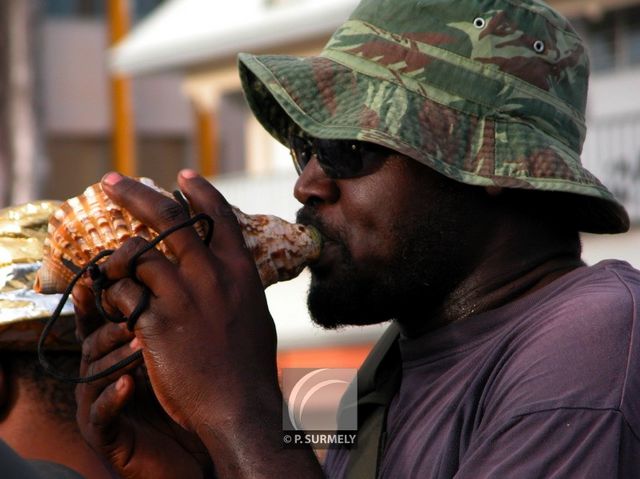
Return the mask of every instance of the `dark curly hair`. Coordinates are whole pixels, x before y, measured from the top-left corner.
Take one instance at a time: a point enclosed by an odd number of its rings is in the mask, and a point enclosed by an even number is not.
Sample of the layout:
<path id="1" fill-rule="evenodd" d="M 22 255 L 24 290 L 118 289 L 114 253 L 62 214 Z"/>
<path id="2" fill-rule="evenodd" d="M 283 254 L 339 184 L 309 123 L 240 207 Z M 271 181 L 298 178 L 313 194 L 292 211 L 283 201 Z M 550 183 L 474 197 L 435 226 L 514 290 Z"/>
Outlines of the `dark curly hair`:
<path id="1" fill-rule="evenodd" d="M 36 352 L 31 352 L 0 351 L 0 363 L 4 368 L 8 380 L 14 383 L 18 380 L 24 380 L 30 389 L 36 393 L 41 399 L 40 405 L 47 414 L 61 422 L 75 422 L 76 406 L 74 390 L 75 384 L 63 382 L 51 377 L 46 374 L 40 364 Z M 77 375 L 81 357 L 79 352 L 50 352 L 49 357 L 59 370 L 71 375 Z"/>

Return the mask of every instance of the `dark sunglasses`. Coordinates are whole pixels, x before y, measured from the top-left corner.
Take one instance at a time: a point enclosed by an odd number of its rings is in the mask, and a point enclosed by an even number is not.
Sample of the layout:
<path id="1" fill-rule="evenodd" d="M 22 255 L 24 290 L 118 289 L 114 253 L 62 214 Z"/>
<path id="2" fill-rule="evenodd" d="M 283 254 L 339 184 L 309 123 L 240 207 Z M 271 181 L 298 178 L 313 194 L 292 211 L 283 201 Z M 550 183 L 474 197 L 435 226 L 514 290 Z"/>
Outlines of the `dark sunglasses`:
<path id="1" fill-rule="evenodd" d="M 325 174 L 331 179 L 344 179 L 360 177 L 371 173 L 384 162 L 385 158 L 394 153 L 386 148 L 372 143 L 348 140 L 326 140 L 291 134 L 289 138 L 289 145 L 292 158 L 298 174 L 302 172 L 311 159 L 315 157 Z"/>

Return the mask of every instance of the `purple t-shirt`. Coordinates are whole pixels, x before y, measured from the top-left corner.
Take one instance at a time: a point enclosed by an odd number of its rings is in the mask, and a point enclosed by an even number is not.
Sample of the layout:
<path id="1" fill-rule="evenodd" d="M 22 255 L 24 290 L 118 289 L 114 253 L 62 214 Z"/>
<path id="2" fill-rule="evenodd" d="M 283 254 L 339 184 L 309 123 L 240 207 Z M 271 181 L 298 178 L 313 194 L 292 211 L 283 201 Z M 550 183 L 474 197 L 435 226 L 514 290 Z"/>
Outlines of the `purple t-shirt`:
<path id="1" fill-rule="evenodd" d="M 389 408 L 386 427 L 387 437 L 380 461 L 379 477 L 394 478 L 640 478 L 640 272 L 621 261 L 604 261 L 594 266 L 578 268 L 532 294 L 499 308 L 446 326 L 414 340 L 399 340 L 402 363 L 402 382 Z M 329 478 L 342 478 L 347 467 L 349 450 L 331 450 L 324 467 Z"/>

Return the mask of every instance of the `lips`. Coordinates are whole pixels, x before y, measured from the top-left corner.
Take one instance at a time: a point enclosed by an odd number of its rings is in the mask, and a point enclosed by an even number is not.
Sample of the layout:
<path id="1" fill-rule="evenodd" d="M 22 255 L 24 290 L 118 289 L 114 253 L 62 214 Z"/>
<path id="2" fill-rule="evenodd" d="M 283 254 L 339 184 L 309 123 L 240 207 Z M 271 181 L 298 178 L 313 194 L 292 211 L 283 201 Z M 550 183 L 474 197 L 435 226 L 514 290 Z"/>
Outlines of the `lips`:
<path id="1" fill-rule="evenodd" d="M 311 210 L 306 207 L 298 211 L 296 222 L 316 228 L 322 236 L 323 244 L 321 253 L 317 260 L 316 260 L 308 266 L 314 275 L 328 271 L 332 266 L 341 260 L 342 256 L 343 243 L 335 239 L 335 235 L 329 233 L 325 223 L 320 218 L 316 210 Z"/>
<path id="2" fill-rule="evenodd" d="M 324 240 L 322 251 L 318 259 L 309 265 L 310 270 L 315 274 L 326 272 L 341 261 L 342 257 L 342 249 L 341 245 L 334 241 L 330 240 Z"/>

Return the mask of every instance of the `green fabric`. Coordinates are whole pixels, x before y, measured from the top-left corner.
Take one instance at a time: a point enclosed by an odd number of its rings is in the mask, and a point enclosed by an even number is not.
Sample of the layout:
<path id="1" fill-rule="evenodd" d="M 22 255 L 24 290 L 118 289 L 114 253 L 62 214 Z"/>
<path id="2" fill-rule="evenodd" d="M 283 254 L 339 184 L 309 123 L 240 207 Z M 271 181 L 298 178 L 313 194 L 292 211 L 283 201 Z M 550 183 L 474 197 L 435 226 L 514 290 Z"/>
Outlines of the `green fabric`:
<path id="1" fill-rule="evenodd" d="M 370 411 L 367 417 L 367 419 L 358 430 L 358 446 L 350 451 L 348 465 L 343 479 L 374 479 L 378 477 L 378 473 L 381 453 L 381 438 L 384 433 L 387 408 L 380 406 Z"/>
<path id="2" fill-rule="evenodd" d="M 260 122 L 277 139 L 285 145 L 292 124 L 313 136 L 329 139 L 357 139 L 377 143 L 403 153 L 449 177 L 471 185 L 510 187 L 562 193 L 558 198 L 574 207 L 571 216 L 579 230 L 614 233 L 628 230 L 629 220 L 626 211 L 597 179 L 581 165 L 580 156 L 586 132 L 584 117 L 590 65 L 582 41 L 566 20 L 543 3 L 534 0 L 363 0 L 349 19 L 334 34 L 318 57 L 239 54 L 240 73 L 247 101 Z M 566 195 L 579 195 L 579 203 Z"/>
<path id="3" fill-rule="evenodd" d="M 354 395 L 344 394 L 338 415 L 338 423 L 340 424 L 342 415 L 352 415 L 352 409 L 357 407 L 358 419 L 358 446 L 350 450 L 345 479 L 357 479 L 376 478 L 379 466 L 386 433 L 386 419 L 389 406 L 399 387 L 402 375 L 400 354 L 398 345 L 399 329 L 396 323 L 391 323 L 382 336 L 375 345 L 358 371 L 357 380 L 348 387 L 353 388 L 357 383 L 357 403 L 347 403 L 344 399 Z"/>

